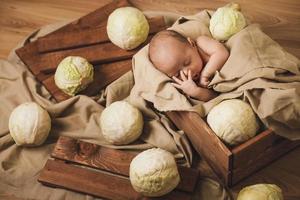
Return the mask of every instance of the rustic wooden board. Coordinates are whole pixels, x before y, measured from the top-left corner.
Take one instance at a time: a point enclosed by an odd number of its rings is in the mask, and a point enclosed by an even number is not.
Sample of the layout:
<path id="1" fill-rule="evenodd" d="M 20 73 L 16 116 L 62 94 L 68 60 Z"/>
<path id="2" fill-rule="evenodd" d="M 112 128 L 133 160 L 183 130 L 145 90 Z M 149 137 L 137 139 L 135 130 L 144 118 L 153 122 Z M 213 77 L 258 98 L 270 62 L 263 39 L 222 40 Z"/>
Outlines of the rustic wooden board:
<path id="1" fill-rule="evenodd" d="M 113 173 L 118 174 L 129 177 L 129 167 L 132 160 L 137 154 L 137 152 L 130 151 L 126 150 L 117 150 L 81 141 L 67 137 L 61 136 L 58 140 L 54 149 L 51 155 L 52 157 L 91 167 L 107 171 Z M 188 192 L 193 192 L 196 186 L 199 174 L 197 170 L 190 168 L 183 167 L 179 167 L 179 171 L 181 179 L 177 189 Z"/>
<path id="2" fill-rule="evenodd" d="M 125 5 L 129 5 L 127 1 L 115 1 L 103 7 L 56 31 L 38 39 L 37 41 L 29 43 L 16 51 L 18 55 L 36 77 L 47 89 L 57 101 L 62 101 L 71 97 L 64 93 L 55 85 L 54 78 L 54 74 L 58 64 L 64 58 L 68 56 L 80 56 L 85 58 L 94 65 L 94 81 L 83 91 L 78 94 L 90 96 L 97 94 L 104 87 L 131 69 L 131 59 L 134 54 L 148 42 L 155 33 L 166 28 L 163 17 L 157 17 L 148 19 L 150 27 L 150 33 L 147 40 L 136 49 L 128 51 L 122 49 L 116 46 L 109 41 L 106 31 L 106 22 L 109 15 L 114 9 Z"/>
<path id="3" fill-rule="evenodd" d="M 119 176 L 116 176 L 112 174 L 97 170 L 98 171 L 91 170 L 70 164 L 66 164 L 65 162 L 56 160 L 48 160 L 38 179 L 38 181 L 48 186 L 64 188 L 79 192 L 86 193 L 94 196 L 108 198 L 106 199 L 121 200 L 149 200 L 153 199 L 158 200 L 190 200 L 192 195 L 185 192 L 174 190 L 167 194 L 161 197 L 155 198 L 151 198 L 145 197 L 135 191 L 132 187 L 130 182 L 128 178 Z"/>
<path id="4" fill-rule="evenodd" d="M 187 136 L 195 149 L 208 163 L 214 170 L 224 183 L 228 183 L 231 179 L 230 178 L 230 170 L 232 167 L 232 154 L 230 150 L 226 147 L 216 135 L 209 127 L 206 123 L 197 113 L 184 111 L 180 111 L 176 112 L 166 112 L 167 116 L 169 117 L 176 127 L 184 131 Z"/>

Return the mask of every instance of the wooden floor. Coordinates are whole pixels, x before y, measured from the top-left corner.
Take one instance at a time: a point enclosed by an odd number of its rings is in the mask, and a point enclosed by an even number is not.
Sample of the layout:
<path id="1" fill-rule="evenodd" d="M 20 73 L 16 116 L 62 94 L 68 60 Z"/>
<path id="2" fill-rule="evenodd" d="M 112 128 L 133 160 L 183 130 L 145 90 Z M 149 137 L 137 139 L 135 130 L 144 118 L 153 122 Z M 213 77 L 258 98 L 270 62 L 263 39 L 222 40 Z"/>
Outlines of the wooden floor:
<path id="1" fill-rule="evenodd" d="M 27 35 L 36 29 L 44 25 L 66 20 L 74 19 L 82 16 L 111 1 L 112 0 L 94 0 L 92 1 L 78 0 L 0 0 L 0 58 L 6 58 L 13 47 Z M 266 33 L 280 44 L 291 53 L 300 58 L 300 0 L 271 0 L 267 1 L 257 0 L 248 1 L 242 0 L 234 0 L 241 5 L 243 13 L 253 22 L 260 23 Z M 151 0 L 128 0 L 135 6 L 143 10 L 160 10 L 170 11 L 182 14 L 192 14 L 197 12 L 204 8 L 214 9 L 225 4 L 230 1 L 224 0 L 215 1 L 211 0 Z"/>

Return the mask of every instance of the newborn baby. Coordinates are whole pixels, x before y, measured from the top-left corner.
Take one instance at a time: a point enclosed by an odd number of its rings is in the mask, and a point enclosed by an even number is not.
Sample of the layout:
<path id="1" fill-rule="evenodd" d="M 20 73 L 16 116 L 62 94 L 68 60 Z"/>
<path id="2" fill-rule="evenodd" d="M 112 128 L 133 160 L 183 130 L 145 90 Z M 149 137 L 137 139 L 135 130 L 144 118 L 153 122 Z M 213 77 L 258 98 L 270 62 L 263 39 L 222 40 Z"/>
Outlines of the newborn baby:
<path id="1" fill-rule="evenodd" d="M 183 91 L 187 95 L 202 101 L 208 101 L 216 96 L 215 92 L 207 87 L 211 79 L 217 70 L 221 69 L 228 57 L 229 53 L 223 44 L 207 36 L 199 36 L 195 42 L 189 38 L 186 38 L 177 32 L 170 30 L 165 30 L 156 34 L 149 43 L 149 57 L 154 66 L 159 70 L 168 76 L 173 78 L 176 83 L 172 83 L 173 86 Z"/>

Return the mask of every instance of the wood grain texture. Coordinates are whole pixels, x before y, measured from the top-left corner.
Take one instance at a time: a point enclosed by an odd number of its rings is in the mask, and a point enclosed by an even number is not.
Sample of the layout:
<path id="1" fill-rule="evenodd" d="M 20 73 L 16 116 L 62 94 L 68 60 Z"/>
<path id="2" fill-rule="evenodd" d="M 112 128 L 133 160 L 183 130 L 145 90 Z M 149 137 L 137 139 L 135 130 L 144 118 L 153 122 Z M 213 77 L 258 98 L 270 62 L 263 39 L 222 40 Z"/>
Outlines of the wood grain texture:
<path id="1" fill-rule="evenodd" d="M 66 137 L 61 136 L 57 142 L 55 147 L 51 155 L 52 157 L 91 167 L 98 169 L 104 170 L 112 173 L 122 175 L 128 177 L 129 175 L 129 167 L 132 160 L 138 153 L 136 152 L 125 150 L 118 150 L 112 149 L 89 143 Z M 181 179 L 177 189 L 187 192 L 193 192 L 195 188 L 198 178 L 199 174 L 197 170 L 190 168 L 183 167 L 179 167 L 179 172 Z"/>
<path id="2" fill-rule="evenodd" d="M 67 0 L 61 1 L 55 0 L 51 1 L 43 0 L 35 1 L 37 0 L 1 0 L 0 7 L 0 58 L 6 58 L 11 50 L 27 35 L 41 26 L 66 20 L 72 20 L 80 17 L 110 2 L 110 0 L 96 0 L 87 2 L 79 0 Z M 300 54 L 300 0 L 278 0 L 264 1 L 258 0 L 248 1 L 238 0 L 234 2 L 240 3 L 243 12 L 252 22 L 261 24 L 263 29 L 269 36 L 275 40 L 287 50 L 299 58 Z M 141 0 L 129 0 L 130 3 L 143 10 L 169 11 L 181 14 L 193 14 L 205 8 L 210 9 L 215 9 L 231 1 L 229 0 L 222 0 L 216 1 L 204 0 L 200 1 L 188 0 L 184 1 L 176 0 L 151 0 L 147 1 Z"/>
<path id="3" fill-rule="evenodd" d="M 187 193 L 175 190 L 172 191 L 164 196 L 155 198 L 145 197 L 135 191 L 132 187 L 129 179 L 124 177 L 116 176 L 112 174 L 97 170 L 98 171 L 88 170 L 79 166 L 68 164 L 62 161 L 54 160 L 48 160 L 37 181 L 49 186 L 69 189 L 74 191 L 86 193 L 95 196 L 99 197 L 103 197 L 107 199 L 118 200 L 191 200 L 191 195 Z"/>

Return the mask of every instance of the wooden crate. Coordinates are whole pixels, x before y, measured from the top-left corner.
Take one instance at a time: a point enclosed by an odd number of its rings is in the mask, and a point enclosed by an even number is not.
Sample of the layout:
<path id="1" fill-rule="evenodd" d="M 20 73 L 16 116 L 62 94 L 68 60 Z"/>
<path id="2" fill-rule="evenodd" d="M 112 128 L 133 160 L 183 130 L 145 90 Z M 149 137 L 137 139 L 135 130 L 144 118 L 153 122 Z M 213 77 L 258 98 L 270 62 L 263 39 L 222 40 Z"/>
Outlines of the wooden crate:
<path id="1" fill-rule="evenodd" d="M 58 102 L 70 98 L 58 89 L 54 83 L 53 74 L 58 63 L 64 56 L 77 54 L 84 56 L 95 65 L 95 71 L 94 82 L 85 90 L 80 93 L 88 96 L 96 94 L 99 90 L 131 69 L 131 57 L 138 49 L 131 51 L 127 51 L 117 48 L 108 41 L 105 29 L 106 20 L 109 14 L 116 8 L 131 5 L 125 0 L 113 2 L 43 37 L 34 42 L 28 44 L 16 51 L 18 55 L 36 77 L 49 91 Z M 297 146 L 300 142 L 293 142 L 283 138 L 275 134 L 270 130 L 265 130 L 246 142 L 233 148 L 226 147 L 222 142 L 198 114 L 190 112 L 168 112 L 167 115 L 175 125 L 186 133 L 196 151 L 205 159 L 221 180 L 228 186 L 232 186 L 244 178 L 278 158 Z M 162 18 L 155 18 L 150 20 L 151 34 L 166 28 Z M 97 54 L 89 50 L 97 50 Z"/>
<path id="2" fill-rule="evenodd" d="M 232 148 L 227 147 L 217 136 L 208 125 L 197 113 L 180 111 L 181 112 L 167 112 L 167 116 L 171 119 L 178 128 L 183 130 L 187 135 L 196 151 L 205 159 L 224 184 L 230 187 L 273 161 L 277 159 L 300 144 L 300 141 L 291 141 L 275 134 L 272 130 L 266 130 L 259 133 L 254 137 L 247 141 L 239 145 Z"/>

